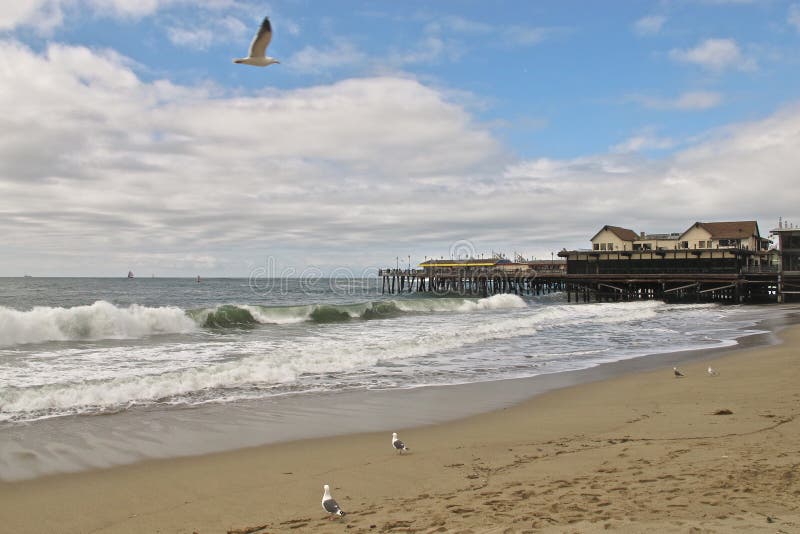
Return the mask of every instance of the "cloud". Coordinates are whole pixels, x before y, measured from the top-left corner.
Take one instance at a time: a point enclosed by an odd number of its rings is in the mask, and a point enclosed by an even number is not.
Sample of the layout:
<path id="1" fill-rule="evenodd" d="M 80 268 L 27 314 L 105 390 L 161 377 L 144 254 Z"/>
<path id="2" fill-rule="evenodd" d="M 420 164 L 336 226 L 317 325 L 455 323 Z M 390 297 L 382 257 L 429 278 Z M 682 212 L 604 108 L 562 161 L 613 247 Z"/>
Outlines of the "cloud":
<path id="1" fill-rule="evenodd" d="M 723 101 L 723 97 L 719 92 L 703 91 L 692 91 L 685 92 L 672 99 L 668 99 L 641 95 L 634 95 L 628 98 L 648 108 L 655 109 L 666 110 L 698 111 L 718 107 Z"/>
<path id="2" fill-rule="evenodd" d="M 669 54 L 674 61 L 694 64 L 714 72 L 720 72 L 730 68 L 735 68 L 741 70 L 753 70 L 756 66 L 755 60 L 744 56 L 735 40 L 731 39 L 717 39 L 711 38 L 704 41 L 694 48 L 682 50 L 678 49 L 671 50 Z"/>
<path id="3" fill-rule="evenodd" d="M 779 214 L 792 217 L 800 203 L 795 181 L 800 162 L 800 106 L 787 107 L 766 118 L 713 131 L 681 151 L 648 160 L 647 150 L 666 148 L 670 141 L 644 129 L 606 153 L 567 159 L 518 160 L 494 138 L 489 127 L 473 118 L 473 109 L 448 97 L 447 91 L 405 77 L 375 76 L 290 90 L 265 89 L 249 94 L 211 92 L 208 88 L 141 80 L 129 60 L 113 52 L 53 44 L 40 54 L 15 41 L 0 41 L 0 54 L 16 68 L 0 72 L 0 130 L 16 132 L 14 136 L 0 136 L 0 232 L 5 238 L 0 274 L 123 275 L 128 271 L 157 274 L 245 276 L 269 255 L 300 270 L 311 262 L 357 267 L 386 264 L 393 256 L 411 254 L 414 259 L 445 254 L 452 243 L 468 238 L 481 251 L 500 248 L 544 256 L 563 247 L 586 247 L 589 238 L 602 224 L 618 224 L 650 231 L 682 230 L 692 220 L 754 218 L 770 222 Z"/>
<path id="4" fill-rule="evenodd" d="M 132 18 L 136 19 L 151 15 L 162 9 L 182 5 L 188 5 L 196 9 L 198 4 L 191 0 L 25 0 L 21 1 L 8 1 L 0 2 L 0 30 L 14 30 L 20 27 L 30 27 L 41 33 L 48 33 L 63 24 L 65 11 L 81 11 L 89 9 L 97 15 L 113 18 Z M 207 0 L 200 7 L 203 11 L 229 10 L 251 13 L 255 10 L 252 4 L 230 0 Z"/>
<path id="5" fill-rule="evenodd" d="M 327 248 L 346 250 L 409 237 L 403 228 L 410 221 L 426 220 L 437 229 L 448 219 L 447 195 L 463 176 L 483 175 L 506 157 L 499 144 L 458 105 L 447 100 L 442 93 L 409 78 L 379 77 L 356 79 L 290 91 L 268 91 L 251 96 L 209 94 L 207 89 L 175 85 L 163 80 L 147 83 L 138 78 L 125 59 L 114 53 L 53 44 L 41 55 L 16 42 L 1 42 L 0 54 L 17 66 L 13 73 L 0 70 L 0 105 L 7 111 L 0 115 L 0 129 L 17 133 L 0 139 L 0 231 L 9 233 L 8 245 L 32 251 L 79 250 L 96 269 L 124 267 L 123 259 L 156 254 L 174 254 L 176 259 L 204 256 L 231 257 L 241 273 L 244 262 L 278 250 L 289 256 L 292 247 L 325 252 Z M 163 272 L 153 264 L 139 267 L 143 271 Z"/>
<path id="6" fill-rule="evenodd" d="M 238 41 L 247 42 L 257 25 L 249 27 L 236 17 L 230 16 L 209 18 L 207 22 L 189 25 L 184 24 L 167 27 L 167 36 L 174 45 L 202 49 L 206 49 L 216 43 Z"/>
<path id="7" fill-rule="evenodd" d="M 634 23 L 633 28 L 635 33 L 641 36 L 654 35 L 659 34 L 663 26 L 667 19 L 667 17 L 660 15 L 652 15 L 650 16 L 646 16 L 639 19 Z"/>
<path id="8" fill-rule="evenodd" d="M 0 30 L 13 30 L 19 26 L 29 26 L 41 33 L 47 33 L 60 26 L 63 20 L 62 4 L 69 3 L 62 0 L 29 0 L 24 2 L 0 2 Z"/>
<path id="9" fill-rule="evenodd" d="M 611 152 L 622 154 L 631 153 L 649 150 L 665 150 L 675 147 L 675 142 L 671 139 L 658 137 L 653 129 L 644 129 L 644 130 L 620 143 L 615 145 L 611 148 Z"/>
<path id="10" fill-rule="evenodd" d="M 166 5 L 177 3 L 176 0 L 85 0 L 85 2 L 91 6 L 99 13 L 119 17 L 128 17 L 139 18 L 153 13 Z"/>
<path id="11" fill-rule="evenodd" d="M 450 15 L 442 17 L 437 17 L 435 21 L 429 22 L 426 26 L 426 31 L 430 33 L 436 33 L 447 30 L 453 32 L 466 34 L 479 35 L 492 33 L 494 29 L 492 25 L 482 22 L 475 21 L 459 16 Z"/>
<path id="12" fill-rule="evenodd" d="M 308 45 L 292 54 L 286 63 L 287 68 L 303 73 L 317 73 L 337 69 L 364 66 L 367 62 L 368 56 L 350 41 L 339 39 L 330 46 L 325 48 L 320 48 Z"/>
<path id="13" fill-rule="evenodd" d="M 800 32 L 800 4 L 795 3 L 789 6 L 787 21 L 790 26 L 794 27 L 796 31 Z"/>
<path id="14" fill-rule="evenodd" d="M 569 220 L 557 216 L 555 208 L 546 208 L 542 215 L 558 217 L 558 231 L 565 235 L 575 235 L 582 228 L 581 240 L 573 245 L 585 247 L 591 234 L 604 224 L 616 224 L 648 231 L 681 231 L 692 221 L 754 219 L 763 221 L 762 228 L 769 228 L 779 214 L 797 214 L 800 192 L 791 186 L 800 157 L 795 148 L 800 142 L 800 105 L 785 108 L 762 120 L 732 125 L 709 133 L 702 142 L 664 158 L 652 160 L 625 153 L 589 156 L 565 160 L 540 159 L 509 166 L 504 179 L 517 185 L 520 196 L 536 206 L 572 206 L 572 199 L 581 198 L 580 209 L 569 209 Z M 524 190 L 535 192 L 535 197 L 523 194 Z M 565 237 L 565 246 L 570 246 Z"/>

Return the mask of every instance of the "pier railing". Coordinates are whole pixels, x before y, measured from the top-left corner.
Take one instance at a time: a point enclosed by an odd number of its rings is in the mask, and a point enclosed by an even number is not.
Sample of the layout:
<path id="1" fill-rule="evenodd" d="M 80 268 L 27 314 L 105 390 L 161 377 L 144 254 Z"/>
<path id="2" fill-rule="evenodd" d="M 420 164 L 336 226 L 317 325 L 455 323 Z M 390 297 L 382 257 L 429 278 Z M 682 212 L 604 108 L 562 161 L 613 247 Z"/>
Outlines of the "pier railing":
<path id="1" fill-rule="evenodd" d="M 511 293 L 519 295 L 539 295 L 552 292 L 564 292 L 569 303 L 574 298 L 576 302 L 657 299 L 666 301 L 743 303 L 748 302 L 785 302 L 790 295 L 800 294 L 800 281 L 790 280 L 785 276 L 781 282 L 780 273 L 771 265 L 744 266 L 727 271 L 714 269 L 706 272 L 678 272 L 669 268 L 657 273 L 644 268 L 638 272 L 605 272 L 567 273 L 561 268 L 548 269 L 481 267 L 443 267 L 420 269 L 381 269 L 382 293 L 396 294 L 422 292 L 434 295 L 456 295 L 484 297 L 498 293 Z"/>

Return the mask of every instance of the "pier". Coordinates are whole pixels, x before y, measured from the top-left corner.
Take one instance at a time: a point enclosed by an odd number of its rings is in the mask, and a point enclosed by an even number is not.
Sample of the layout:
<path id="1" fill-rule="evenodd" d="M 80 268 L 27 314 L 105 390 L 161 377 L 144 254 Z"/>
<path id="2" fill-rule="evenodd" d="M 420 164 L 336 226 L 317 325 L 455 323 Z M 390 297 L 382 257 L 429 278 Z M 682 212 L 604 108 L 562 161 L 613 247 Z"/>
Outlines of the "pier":
<path id="1" fill-rule="evenodd" d="M 557 259 L 512 262 L 501 257 L 489 259 L 427 260 L 419 265 L 419 269 L 387 269 L 379 271 L 383 294 L 420 293 L 485 297 L 500 293 L 535 296 L 555 292 L 565 292 L 568 302 L 598 302 L 655 299 L 671 302 L 769 303 L 800 302 L 800 228 L 780 226 L 771 233 L 779 239 L 779 248 L 768 248 L 770 241 L 760 237 L 755 222 L 696 223 L 682 234 L 640 234 L 618 227 L 606 226 L 592 238 L 593 248 L 589 250 L 560 251 Z"/>
<path id="2" fill-rule="evenodd" d="M 800 276 L 780 278 L 777 272 L 717 274 L 710 273 L 602 274 L 593 275 L 535 271 L 512 273 L 494 270 L 406 270 L 382 270 L 382 294 L 423 293 L 441 296 L 453 295 L 485 297 L 500 293 L 534 296 L 557 292 L 565 292 L 568 302 L 603 302 L 653 299 L 674 302 L 762 303 L 796 301 L 800 291 Z"/>
<path id="3" fill-rule="evenodd" d="M 396 294 L 417 292 L 438 295 L 480 296 L 485 297 L 500 293 L 511 293 L 519 295 L 538 295 L 566 290 L 564 274 L 557 272 L 537 272 L 533 270 L 508 271 L 504 270 L 476 268 L 432 268 L 434 269 L 403 270 L 389 269 L 381 271 L 382 285 L 382 293 Z"/>

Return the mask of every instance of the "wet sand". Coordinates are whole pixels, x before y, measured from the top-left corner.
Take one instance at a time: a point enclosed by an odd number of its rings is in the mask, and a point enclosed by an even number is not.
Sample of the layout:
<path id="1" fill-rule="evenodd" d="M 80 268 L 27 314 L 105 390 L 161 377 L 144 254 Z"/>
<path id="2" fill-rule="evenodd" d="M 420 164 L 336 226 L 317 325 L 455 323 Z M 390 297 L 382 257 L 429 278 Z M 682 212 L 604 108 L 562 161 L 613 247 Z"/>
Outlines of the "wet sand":
<path id="1" fill-rule="evenodd" d="M 1 531 L 74 533 L 219 532 L 266 525 L 262 532 L 592 532 L 596 531 L 655 532 L 800 532 L 800 327 L 793 326 L 780 332 L 785 343 L 712 354 L 681 366 L 687 377 L 674 379 L 671 368 L 676 355 L 649 360 L 654 369 L 635 370 L 622 376 L 561 388 L 506 408 L 452 422 L 397 430 L 412 450 L 400 456 L 390 446 L 391 432 L 362 433 L 284 443 L 196 457 L 149 461 L 126 466 L 0 484 Z M 327 519 L 320 505 L 323 483 L 330 483 L 333 494 L 348 516 L 334 520 Z M 720 371 L 718 377 L 705 374 L 709 363 Z M 474 396 L 481 387 L 463 389 Z M 458 402 L 458 394 L 450 395 L 447 402 Z"/>

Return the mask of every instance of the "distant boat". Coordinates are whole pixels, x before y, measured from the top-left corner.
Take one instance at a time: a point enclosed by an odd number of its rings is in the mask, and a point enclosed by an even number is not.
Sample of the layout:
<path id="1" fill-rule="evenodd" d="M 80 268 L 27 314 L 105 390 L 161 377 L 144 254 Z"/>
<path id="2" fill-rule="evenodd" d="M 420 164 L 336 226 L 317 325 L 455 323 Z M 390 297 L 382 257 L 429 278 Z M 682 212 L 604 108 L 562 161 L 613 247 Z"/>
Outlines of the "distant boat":
<path id="1" fill-rule="evenodd" d="M 127 278 L 132 279 L 134 278 L 134 273 L 131 271 L 129 271 L 127 275 Z"/>
<path id="2" fill-rule="evenodd" d="M 197 274 L 196 282 L 199 283 L 201 282 L 201 277 L 198 275 Z"/>
<path id="3" fill-rule="evenodd" d="M 25 277 L 23 278 L 32 278 L 32 276 L 27 274 L 23 276 Z"/>

